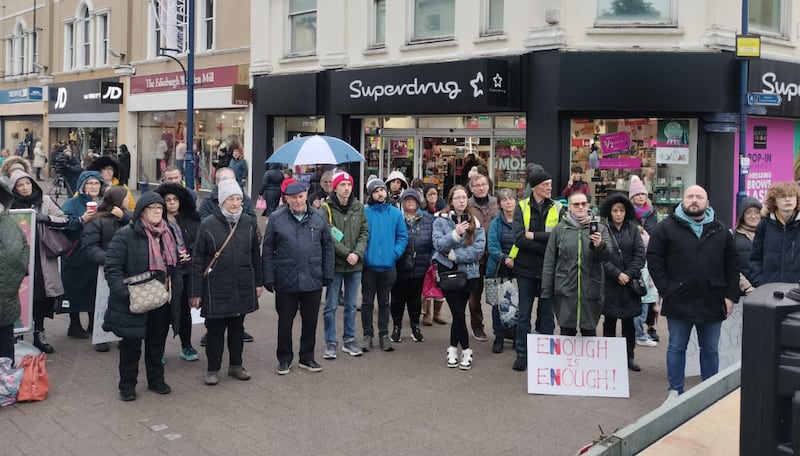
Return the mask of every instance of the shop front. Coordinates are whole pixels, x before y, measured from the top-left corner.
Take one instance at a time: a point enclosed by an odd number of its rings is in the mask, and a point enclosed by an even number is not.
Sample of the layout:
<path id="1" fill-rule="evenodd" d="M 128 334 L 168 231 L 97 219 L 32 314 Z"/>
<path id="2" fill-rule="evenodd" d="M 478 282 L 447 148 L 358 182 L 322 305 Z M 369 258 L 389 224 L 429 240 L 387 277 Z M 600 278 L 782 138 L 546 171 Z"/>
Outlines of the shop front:
<path id="1" fill-rule="evenodd" d="M 70 144 L 74 154 L 83 158 L 90 149 L 97 155 L 111 155 L 117 153 L 118 126 L 120 121 L 119 102 L 102 98 L 101 83 L 105 82 L 119 85 L 118 78 L 106 78 L 51 85 L 48 89 L 48 108 L 47 127 L 50 132 L 50 142 L 63 141 Z"/>
<path id="2" fill-rule="evenodd" d="M 0 91 L 0 148 L 9 150 L 12 154 L 23 148 L 27 152 L 26 138 L 29 138 L 27 142 L 35 145 L 35 141 L 43 141 L 44 134 L 43 125 L 43 114 L 44 108 L 42 87 L 26 87 Z"/>
<path id="3" fill-rule="evenodd" d="M 232 65 L 195 70 L 195 75 L 193 151 L 195 155 L 194 170 L 196 189 L 211 190 L 214 185 L 214 173 L 216 168 L 223 165 L 237 147 L 244 151 L 248 99 L 237 99 L 233 88 L 239 84 L 247 84 L 248 65 Z M 137 113 L 138 137 L 138 173 L 140 181 L 155 182 L 160 181 L 163 170 L 168 166 L 184 166 L 185 154 L 191 153 L 186 141 L 187 128 L 185 79 L 182 72 L 174 72 L 131 77 L 130 92 L 127 103 L 128 111 Z"/>
<path id="4" fill-rule="evenodd" d="M 726 224 L 735 202 L 733 171 L 735 167 L 734 130 L 720 133 L 709 125 L 720 114 L 737 110 L 736 69 L 733 57 L 727 53 L 566 52 L 545 51 L 532 54 L 529 59 L 531 83 L 529 104 L 533 107 L 528 118 L 527 142 L 536 146 L 528 155 L 528 159 L 542 165 L 554 177 L 553 194 L 560 197 L 570 178 L 572 168 L 578 166 L 583 170 L 583 180 L 589 181 L 593 207 L 599 206 L 607 195 L 617 192 L 628 194 L 631 176 L 635 175 L 641 178 L 660 217 L 668 215 L 681 200 L 685 186 L 700 184 L 706 188 L 717 214 L 724 214 Z M 714 75 L 714 78 L 697 78 L 698 74 Z"/>
<path id="5" fill-rule="evenodd" d="M 526 158 L 526 115 L 523 110 L 519 88 L 520 62 L 519 57 L 509 57 L 393 67 L 335 71 L 330 74 L 330 110 L 351 124 L 350 130 L 359 132 L 350 140 L 359 144 L 366 160 L 361 173 L 364 178 L 373 175 L 384 180 L 393 171 L 401 171 L 409 182 L 416 179 L 437 184 L 444 195 L 455 185 L 464 183 L 469 170 L 464 166 L 470 159 L 484 167 L 493 179 L 494 190 L 507 187 L 523 193 Z"/>
<path id="6" fill-rule="evenodd" d="M 748 91 L 779 94 L 782 99 L 778 106 L 761 106 L 763 115 L 748 115 L 745 149 L 749 164 L 744 181 L 746 194 L 764 203 L 768 189 L 774 182 L 798 181 L 800 177 L 800 161 L 798 153 L 800 149 L 800 88 L 800 65 L 786 62 L 767 60 L 753 60 L 750 64 Z M 738 172 L 735 172 L 734 180 L 737 192 L 739 188 Z M 736 153 L 740 150 L 736 136 Z"/>

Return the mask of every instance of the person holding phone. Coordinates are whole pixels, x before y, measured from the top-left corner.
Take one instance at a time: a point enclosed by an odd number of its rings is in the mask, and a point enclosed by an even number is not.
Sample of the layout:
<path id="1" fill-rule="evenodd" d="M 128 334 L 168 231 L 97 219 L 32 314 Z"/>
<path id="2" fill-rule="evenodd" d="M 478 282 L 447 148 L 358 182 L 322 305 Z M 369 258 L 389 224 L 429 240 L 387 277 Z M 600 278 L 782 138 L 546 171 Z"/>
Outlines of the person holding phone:
<path id="1" fill-rule="evenodd" d="M 570 178 L 567 185 L 562 192 L 563 196 L 568 198 L 575 193 L 584 193 L 590 202 L 591 200 L 589 183 L 583 180 L 583 167 L 575 165 L 577 166 L 572 166 L 571 171 Z"/>
<path id="2" fill-rule="evenodd" d="M 583 336 L 596 336 L 596 328 L 602 311 L 604 294 L 603 290 L 605 274 L 603 264 L 611 258 L 615 251 L 588 207 L 588 196 L 583 193 L 573 193 L 568 200 L 568 212 L 551 234 L 545 252 L 542 273 L 542 299 L 553 299 L 561 335 L 575 336 L 579 330 Z"/>

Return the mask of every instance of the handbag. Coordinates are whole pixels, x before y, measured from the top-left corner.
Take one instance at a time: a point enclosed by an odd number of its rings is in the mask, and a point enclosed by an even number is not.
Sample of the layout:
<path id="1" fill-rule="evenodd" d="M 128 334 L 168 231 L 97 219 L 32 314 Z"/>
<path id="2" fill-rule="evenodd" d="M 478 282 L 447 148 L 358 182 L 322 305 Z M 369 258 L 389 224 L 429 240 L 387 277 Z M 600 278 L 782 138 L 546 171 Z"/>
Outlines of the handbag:
<path id="1" fill-rule="evenodd" d="M 16 402 L 24 371 L 20 368 L 16 368 L 12 367 L 13 358 L 3 357 L 0 360 L 0 407 L 11 405 Z"/>
<path id="2" fill-rule="evenodd" d="M 22 379 L 17 396 L 17 401 L 21 402 L 30 401 L 40 401 L 45 399 L 48 395 L 50 383 L 45 364 L 46 358 L 46 353 L 40 353 L 34 356 L 30 355 L 24 355 L 19 367 L 23 369 L 23 374 Z"/>
<path id="3" fill-rule="evenodd" d="M 256 203 L 255 209 L 258 210 L 262 211 L 267 209 L 267 204 L 265 199 L 263 196 L 259 195 L 257 200 Z"/>
<path id="4" fill-rule="evenodd" d="M 647 288 L 644 282 L 641 278 L 630 278 L 629 285 L 634 292 L 638 295 L 643 297 L 643 296 L 647 295 Z"/>
<path id="5" fill-rule="evenodd" d="M 435 299 L 443 299 L 444 297 L 442 290 L 437 286 L 436 279 L 436 264 L 431 264 L 426 273 L 424 277 L 423 283 L 422 294 L 424 298 Z"/>
<path id="6" fill-rule="evenodd" d="M 57 258 L 67 253 L 72 246 L 72 242 L 66 237 L 62 231 L 51 229 L 43 223 L 37 223 L 37 234 L 40 239 L 40 244 L 45 254 L 49 258 Z"/>
<path id="7" fill-rule="evenodd" d="M 456 269 L 441 271 L 437 268 L 436 273 L 436 283 L 441 290 L 446 291 L 465 290 L 467 286 L 468 282 L 466 271 L 461 271 Z"/>
<path id="8" fill-rule="evenodd" d="M 123 283 L 127 285 L 130 297 L 129 302 L 129 309 L 131 313 L 138 314 L 142 314 L 162 306 L 170 300 L 170 293 L 167 285 L 158 280 L 158 274 L 153 271 L 149 271 L 123 279 Z M 170 280 L 167 276 L 167 282 Z"/>

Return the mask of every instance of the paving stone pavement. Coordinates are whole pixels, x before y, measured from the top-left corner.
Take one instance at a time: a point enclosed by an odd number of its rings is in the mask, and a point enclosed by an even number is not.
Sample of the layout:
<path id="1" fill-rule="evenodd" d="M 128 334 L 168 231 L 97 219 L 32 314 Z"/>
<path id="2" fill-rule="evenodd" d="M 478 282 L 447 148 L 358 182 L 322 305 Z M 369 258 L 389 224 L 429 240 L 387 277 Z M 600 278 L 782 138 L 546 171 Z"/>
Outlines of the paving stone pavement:
<path id="1" fill-rule="evenodd" d="M 338 360 L 323 360 L 324 340 L 321 314 L 319 320 L 316 353 L 324 371 L 314 374 L 298 368 L 295 361 L 289 376 L 275 374 L 277 325 L 273 294 L 263 293 L 260 310 L 248 316 L 245 325 L 256 341 L 245 344 L 244 365 L 253 375 L 246 383 L 226 376 L 226 355 L 219 386 L 204 386 L 205 355 L 198 342 L 205 329 L 195 324 L 192 337 L 201 360 L 189 363 L 181 358 L 179 340 L 170 336 L 166 351 L 166 380 L 173 392 L 165 397 L 147 390 L 143 363 L 140 368 L 137 400 L 128 403 L 118 400 L 118 352 L 96 353 L 89 341 L 66 338 L 68 319 L 64 314 L 45 322 L 48 337 L 56 350 L 46 361 L 51 383 L 50 395 L 44 402 L 17 404 L 0 410 L 0 455 L 42 454 L 87 456 L 100 455 L 384 455 L 574 455 L 577 449 L 599 435 L 598 424 L 607 434 L 632 422 L 661 404 L 666 395 L 665 340 L 654 348 L 636 347 L 636 358 L 643 372 L 630 374 L 630 399 L 528 395 L 526 375 L 511 370 L 515 352 L 508 341 L 502 354 L 491 353 L 491 342 L 470 341 L 476 355 L 472 370 L 449 369 L 444 365 L 450 325 L 423 327 L 425 342 L 413 342 L 406 323 L 402 342 L 394 344 L 394 352 L 371 351 L 358 358 L 339 351 Z M 295 325 L 295 352 L 299 343 L 299 317 Z M 338 333 L 341 338 L 341 312 L 337 312 Z M 661 321 L 660 333 L 666 334 L 665 321 Z M 490 308 L 484 305 L 484 315 L 490 315 Z M 360 311 L 356 325 L 360 335 Z"/>

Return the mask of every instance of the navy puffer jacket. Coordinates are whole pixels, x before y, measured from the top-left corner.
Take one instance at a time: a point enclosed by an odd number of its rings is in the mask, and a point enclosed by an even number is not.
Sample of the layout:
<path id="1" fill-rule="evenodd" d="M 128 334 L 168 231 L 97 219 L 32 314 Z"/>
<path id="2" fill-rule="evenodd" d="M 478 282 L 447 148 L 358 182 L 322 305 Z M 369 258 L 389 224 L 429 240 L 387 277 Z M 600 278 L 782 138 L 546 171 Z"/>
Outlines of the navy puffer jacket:
<path id="1" fill-rule="evenodd" d="M 750 257 L 750 282 L 757 287 L 763 284 L 776 282 L 797 283 L 800 278 L 800 214 L 798 214 L 785 225 L 778 221 L 774 213 L 770 213 L 757 227 Z"/>
<path id="2" fill-rule="evenodd" d="M 408 234 L 408 242 L 405 250 L 403 254 L 396 264 L 398 278 L 403 279 L 423 279 L 431 263 L 431 259 L 434 251 L 432 238 L 434 217 L 426 212 L 419 210 L 418 216 L 410 225 L 406 221 L 406 226 Z M 413 268 L 409 269 L 405 267 L 405 262 L 407 257 L 413 257 Z"/>

